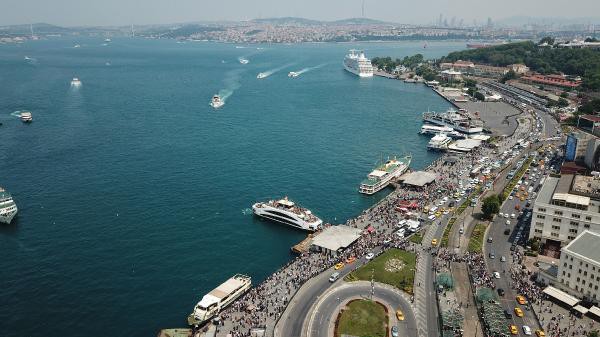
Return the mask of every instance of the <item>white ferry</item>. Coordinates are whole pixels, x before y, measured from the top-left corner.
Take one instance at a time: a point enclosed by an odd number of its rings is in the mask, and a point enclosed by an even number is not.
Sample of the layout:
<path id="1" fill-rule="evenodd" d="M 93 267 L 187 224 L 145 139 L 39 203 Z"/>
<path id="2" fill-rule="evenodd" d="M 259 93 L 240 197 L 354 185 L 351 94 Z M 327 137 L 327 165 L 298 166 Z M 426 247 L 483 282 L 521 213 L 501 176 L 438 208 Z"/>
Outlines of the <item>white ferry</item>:
<path id="1" fill-rule="evenodd" d="M 279 200 L 273 200 L 266 202 L 255 203 L 252 207 L 254 214 L 259 216 L 297 228 L 308 231 L 315 231 L 321 228 L 323 221 L 312 213 L 310 210 L 299 206 L 286 197 Z"/>
<path id="2" fill-rule="evenodd" d="M 16 215 L 18 211 L 18 209 L 15 203 L 12 198 L 11 194 L 2 188 L 0 186 L 0 223 L 10 224 L 13 219 Z"/>
<path id="3" fill-rule="evenodd" d="M 22 111 L 19 116 L 22 122 L 25 123 L 31 123 L 33 119 L 32 120 L 32 116 L 31 112 L 27 111 Z"/>
<path id="4" fill-rule="evenodd" d="M 77 87 L 81 86 L 82 82 L 76 77 L 74 77 L 71 82 L 71 86 L 73 87 Z"/>
<path id="5" fill-rule="evenodd" d="M 217 109 L 223 106 L 224 104 L 224 102 L 219 95 L 214 95 L 210 103 L 210 104 L 213 108 Z"/>
<path id="6" fill-rule="evenodd" d="M 470 118 L 465 114 L 450 108 L 447 112 L 440 113 L 432 112 L 424 112 L 422 117 L 425 122 L 441 126 L 445 126 L 453 128 L 456 131 L 467 134 L 475 134 L 483 132 L 483 127 L 481 123 Z"/>
<path id="7" fill-rule="evenodd" d="M 376 167 L 361 184 L 359 188 L 359 192 L 364 194 L 371 195 L 388 186 L 391 180 L 400 177 L 403 173 L 407 171 L 412 160 L 412 155 L 408 155 L 399 159 L 395 157 L 393 159 L 378 163 Z"/>
<path id="8" fill-rule="evenodd" d="M 206 322 L 218 314 L 223 309 L 233 302 L 251 288 L 251 277 L 241 274 L 237 274 L 232 277 L 207 294 L 203 296 L 201 300 L 196 305 L 193 311 L 188 317 L 188 325 L 199 325 Z"/>
<path id="9" fill-rule="evenodd" d="M 437 126 L 428 124 L 424 124 L 421 128 L 420 134 L 424 134 L 424 135 L 428 134 L 432 135 L 436 135 L 440 133 L 448 133 L 454 131 L 454 129 L 450 127 L 444 126 Z"/>
<path id="10" fill-rule="evenodd" d="M 360 77 L 373 77 L 373 67 L 371 61 L 367 58 L 362 50 L 350 50 L 349 53 L 345 56 L 343 64 L 345 69 L 346 70 Z"/>
<path id="11" fill-rule="evenodd" d="M 452 138 L 448 136 L 448 135 L 444 133 L 441 133 L 436 135 L 432 138 L 428 144 L 427 148 L 430 150 L 446 150 L 449 144 L 452 140 Z"/>

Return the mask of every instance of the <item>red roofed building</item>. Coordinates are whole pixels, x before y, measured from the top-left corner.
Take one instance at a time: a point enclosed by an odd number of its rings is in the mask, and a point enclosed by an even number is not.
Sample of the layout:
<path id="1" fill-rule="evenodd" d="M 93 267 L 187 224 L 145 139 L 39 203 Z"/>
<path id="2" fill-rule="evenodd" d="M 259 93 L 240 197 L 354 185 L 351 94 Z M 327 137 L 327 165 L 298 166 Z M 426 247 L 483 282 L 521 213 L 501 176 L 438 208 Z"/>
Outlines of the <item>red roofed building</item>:
<path id="1" fill-rule="evenodd" d="M 553 86 L 570 88 L 574 88 L 578 87 L 582 84 L 582 80 L 571 80 L 567 79 L 565 75 L 551 75 L 533 74 L 533 75 L 521 77 L 521 81 L 528 83 L 549 85 Z"/>

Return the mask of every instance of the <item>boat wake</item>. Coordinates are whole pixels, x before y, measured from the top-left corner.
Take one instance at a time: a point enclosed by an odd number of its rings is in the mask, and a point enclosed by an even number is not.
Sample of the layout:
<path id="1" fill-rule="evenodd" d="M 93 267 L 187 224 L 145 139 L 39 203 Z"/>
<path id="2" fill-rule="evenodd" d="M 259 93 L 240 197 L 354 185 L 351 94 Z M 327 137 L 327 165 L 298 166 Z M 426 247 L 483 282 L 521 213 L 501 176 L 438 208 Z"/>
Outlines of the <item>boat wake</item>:
<path id="1" fill-rule="evenodd" d="M 252 209 L 248 208 L 244 208 L 246 209 L 242 209 L 242 214 L 247 215 L 249 215 L 253 213 Z"/>
<path id="2" fill-rule="evenodd" d="M 13 117 L 19 118 L 21 117 L 21 113 L 24 111 L 18 110 L 13 112 L 9 115 Z"/>
<path id="3" fill-rule="evenodd" d="M 220 90 L 219 90 L 218 94 L 223 102 L 224 103 L 235 91 L 241 87 L 240 78 L 241 80 L 241 74 L 245 71 L 241 69 L 235 69 L 226 73 L 226 76 L 224 80 L 225 88 Z"/>
<path id="4" fill-rule="evenodd" d="M 258 78 L 265 78 L 270 76 L 284 69 L 293 65 L 293 63 L 289 63 L 291 64 L 286 64 L 282 66 L 272 69 L 268 71 L 259 73 L 257 77 Z"/>
<path id="5" fill-rule="evenodd" d="M 325 62 L 324 64 L 316 65 L 318 66 L 304 68 L 296 72 L 297 76 L 301 75 L 310 71 L 318 69 L 326 65 Z"/>
<path id="6" fill-rule="evenodd" d="M 24 58 L 25 62 L 31 65 L 38 65 L 38 60 L 35 58 L 30 57 L 26 56 Z"/>

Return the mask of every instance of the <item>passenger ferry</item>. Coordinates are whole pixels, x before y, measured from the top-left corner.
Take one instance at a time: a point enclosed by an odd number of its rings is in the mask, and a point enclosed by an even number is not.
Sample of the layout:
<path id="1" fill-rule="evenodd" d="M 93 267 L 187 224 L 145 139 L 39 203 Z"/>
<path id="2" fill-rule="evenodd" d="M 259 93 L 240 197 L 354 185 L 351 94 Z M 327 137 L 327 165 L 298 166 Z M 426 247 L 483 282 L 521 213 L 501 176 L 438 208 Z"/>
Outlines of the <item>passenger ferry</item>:
<path id="1" fill-rule="evenodd" d="M 312 213 L 310 210 L 297 205 L 286 197 L 282 199 L 256 203 L 251 207 L 255 215 L 266 218 L 270 220 L 282 223 L 300 229 L 313 232 L 321 228 L 323 221 Z"/>
<path id="2" fill-rule="evenodd" d="M 477 121 L 472 120 L 465 114 L 461 112 L 451 109 L 446 112 L 441 113 L 431 112 L 424 112 L 422 117 L 425 122 L 441 126 L 445 126 L 453 128 L 456 131 L 466 134 L 475 134 L 483 132 L 483 127 L 481 123 Z"/>
<path id="3" fill-rule="evenodd" d="M 224 104 L 224 102 L 219 95 L 214 95 L 210 103 L 210 104 L 213 108 L 217 109 L 223 106 Z"/>
<path id="4" fill-rule="evenodd" d="M 448 136 L 448 135 L 444 133 L 440 133 L 440 134 L 435 135 L 430 141 L 427 146 L 428 150 L 446 150 L 449 144 L 452 140 L 452 138 Z"/>
<path id="5" fill-rule="evenodd" d="M 32 120 L 32 116 L 31 112 L 27 111 L 24 111 L 20 113 L 20 118 L 23 123 L 31 123 L 33 119 Z"/>
<path id="6" fill-rule="evenodd" d="M 201 300 L 196 305 L 193 311 L 188 317 L 188 325 L 199 325 L 206 322 L 218 314 L 222 310 L 241 296 L 251 288 L 251 277 L 241 274 L 237 274 L 232 277 L 207 294 L 203 296 Z"/>
<path id="7" fill-rule="evenodd" d="M 16 215 L 18 211 L 18 209 L 10 193 L 1 187 L 0 188 L 0 223 L 9 224 L 11 223 L 13 219 Z"/>
<path id="8" fill-rule="evenodd" d="M 412 160 L 412 155 L 408 155 L 399 159 L 395 157 L 393 159 L 389 159 L 385 162 L 381 161 L 376 167 L 361 184 L 359 188 L 359 192 L 364 194 L 371 195 L 388 186 L 391 180 L 400 177 L 403 173 L 407 171 Z"/>
<path id="9" fill-rule="evenodd" d="M 448 133 L 454 131 L 454 129 L 450 127 L 444 126 L 437 126 L 428 124 L 424 124 L 421 128 L 420 134 L 424 134 L 425 135 L 429 134 L 432 135 L 436 135 L 440 133 Z"/>
<path id="10" fill-rule="evenodd" d="M 343 63 L 345 70 L 346 70 L 360 77 L 373 77 L 373 67 L 371 61 L 367 58 L 362 50 L 350 50 L 348 54 L 346 55 Z"/>

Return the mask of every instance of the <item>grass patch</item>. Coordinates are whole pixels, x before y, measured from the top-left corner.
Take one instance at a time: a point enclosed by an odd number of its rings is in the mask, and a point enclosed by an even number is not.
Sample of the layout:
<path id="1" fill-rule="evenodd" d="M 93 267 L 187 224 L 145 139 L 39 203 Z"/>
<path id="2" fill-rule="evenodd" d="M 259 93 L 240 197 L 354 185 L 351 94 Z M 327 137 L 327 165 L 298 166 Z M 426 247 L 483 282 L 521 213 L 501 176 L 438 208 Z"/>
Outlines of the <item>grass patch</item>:
<path id="1" fill-rule="evenodd" d="M 345 281 L 355 281 L 359 280 L 370 281 L 373 274 L 375 281 L 391 285 L 396 287 L 410 294 L 413 294 L 413 285 L 414 281 L 416 257 L 414 253 L 409 252 L 394 248 L 388 250 L 360 268 L 346 276 Z M 391 266 L 397 266 L 399 261 L 403 266 L 400 270 L 392 270 Z"/>
<path id="2" fill-rule="evenodd" d="M 469 240 L 468 248 L 468 252 L 479 253 L 483 252 L 482 251 L 484 237 L 487 226 L 486 224 L 481 223 L 476 225 Z"/>
<path id="3" fill-rule="evenodd" d="M 338 337 L 344 334 L 355 336 L 384 337 L 387 335 L 388 318 L 385 308 L 380 304 L 373 301 L 365 300 L 356 300 L 349 303 L 340 315 L 339 318 L 335 336 Z"/>
<path id="4" fill-rule="evenodd" d="M 423 240 L 423 235 L 421 231 L 420 232 L 414 233 L 414 234 L 410 236 L 409 241 L 414 243 L 417 244 L 421 244 Z"/>
<path id="5" fill-rule="evenodd" d="M 502 201 L 506 200 L 516 185 L 517 183 L 522 177 L 530 165 L 533 160 L 533 157 L 529 157 L 527 161 L 523 164 L 511 179 L 504 189 L 501 195 L 501 201 Z"/>
<path id="6" fill-rule="evenodd" d="M 452 217 L 448 222 L 448 223 L 443 233 L 441 241 L 441 245 L 442 247 L 446 247 L 448 246 L 449 236 L 453 226 L 457 219 L 454 217 Z"/>

